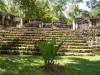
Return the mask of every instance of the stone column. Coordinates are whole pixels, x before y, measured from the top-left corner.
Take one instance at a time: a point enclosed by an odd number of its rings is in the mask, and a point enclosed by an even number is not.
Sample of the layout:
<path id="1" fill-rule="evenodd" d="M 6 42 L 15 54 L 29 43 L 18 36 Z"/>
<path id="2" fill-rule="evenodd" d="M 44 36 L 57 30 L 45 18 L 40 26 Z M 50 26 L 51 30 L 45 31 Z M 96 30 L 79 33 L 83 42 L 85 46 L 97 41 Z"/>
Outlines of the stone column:
<path id="1" fill-rule="evenodd" d="M 92 27 L 92 23 L 91 19 L 88 19 L 89 25 L 89 27 Z"/>
<path id="2" fill-rule="evenodd" d="M 75 30 L 76 29 L 75 18 L 73 20 L 73 30 Z"/>
<path id="3" fill-rule="evenodd" d="M 18 28 L 22 28 L 23 26 L 23 21 L 21 17 L 19 17 L 19 23 L 15 26 Z"/>

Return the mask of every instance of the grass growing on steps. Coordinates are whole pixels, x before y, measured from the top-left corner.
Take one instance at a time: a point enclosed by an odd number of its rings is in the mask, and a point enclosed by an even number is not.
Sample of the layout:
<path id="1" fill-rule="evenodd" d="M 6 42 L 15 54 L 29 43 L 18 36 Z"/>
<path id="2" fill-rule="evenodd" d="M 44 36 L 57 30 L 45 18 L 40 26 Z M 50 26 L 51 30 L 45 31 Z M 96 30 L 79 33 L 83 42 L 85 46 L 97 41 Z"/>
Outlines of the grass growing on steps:
<path id="1" fill-rule="evenodd" d="M 45 70 L 45 72 L 39 67 L 45 64 L 43 62 L 42 60 L 42 57 L 40 56 L 0 56 L 0 75 L 54 75 L 54 74 L 46 72 Z M 60 56 L 62 57 L 57 57 L 57 63 L 55 63 L 63 66 L 68 70 L 69 70 L 70 73 L 68 74 L 64 73 L 64 75 L 100 75 L 100 56 Z"/>

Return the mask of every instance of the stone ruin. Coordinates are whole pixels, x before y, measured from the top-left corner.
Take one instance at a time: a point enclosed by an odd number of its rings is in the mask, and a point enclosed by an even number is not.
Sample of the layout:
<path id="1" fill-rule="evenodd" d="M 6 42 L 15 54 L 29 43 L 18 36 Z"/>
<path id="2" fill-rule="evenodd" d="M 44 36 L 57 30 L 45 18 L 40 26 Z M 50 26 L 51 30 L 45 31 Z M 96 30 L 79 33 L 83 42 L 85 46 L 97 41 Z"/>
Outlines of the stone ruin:
<path id="1" fill-rule="evenodd" d="M 4 24 L 2 21 L 3 17 L 2 19 L 2 15 L 0 15 L 0 25 L 4 27 L 14 27 L 21 28 L 23 26 L 23 22 L 21 17 L 12 15 L 11 14 L 7 14 L 4 19 Z"/>
<path id="2" fill-rule="evenodd" d="M 55 29 L 62 28 L 67 28 L 71 29 L 71 25 L 67 25 L 66 23 L 58 21 L 58 23 L 56 20 L 55 22 L 49 23 L 45 23 L 43 24 L 43 28 L 51 28 Z"/>
<path id="3" fill-rule="evenodd" d="M 100 18 L 88 17 L 89 18 L 84 17 L 80 17 L 82 18 L 74 18 L 73 21 L 73 30 L 81 29 L 82 30 L 88 30 L 89 28 L 98 27 L 100 26 Z"/>
<path id="4" fill-rule="evenodd" d="M 43 26 L 43 28 L 52 28 L 52 25 L 54 24 L 50 23 L 44 23 Z"/>
<path id="5" fill-rule="evenodd" d="M 57 22 L 47 23 L 43 23 L 43 21 L 39 19 L 29 19 L 28 23 L 24 24 L 25 27 L 29 27 L 42 28 L 55 28 L 53 29 L 62 28 L 71 28 L 71 25 L 67 25 L 66 23 L 62 22 Z"/>
<path id="6" fill-rule="evenodd" d="M 67 28 L 71 29 L 71 25 L 68 25 L 64 22 L 63 22 L 57 21 L 59 22 L 53 22 L 53 26 L 59 28 Z"/>
<path id="7" fill-rule="evenodd" d="M 43 26 L 43 21 L 40 19 L 29 19 L 28 23 L 24 24 L 25 27 L 31 27 L 42 28 Z"/>

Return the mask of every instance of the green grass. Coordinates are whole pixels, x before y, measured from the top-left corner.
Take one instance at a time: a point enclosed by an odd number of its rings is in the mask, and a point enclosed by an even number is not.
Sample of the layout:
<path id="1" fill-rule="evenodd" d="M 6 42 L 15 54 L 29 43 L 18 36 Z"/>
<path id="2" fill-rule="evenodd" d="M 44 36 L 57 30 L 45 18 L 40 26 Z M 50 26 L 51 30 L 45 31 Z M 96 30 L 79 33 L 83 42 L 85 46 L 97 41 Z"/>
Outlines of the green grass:
<path id="1" fill-rule="evenodd" d="M 39 56 L 0 56 L 0 75 L 56 75 L 54 74 L 46 72 L 48 71 L 43 71 L 40 67 L 40 66 L 44 65 L 44 64 L 41 57 Z M 57 57 L 57 60 L 56 64 L 58 64 L 63 66 L 71 73 L 68 75 L 100 75 L 100 56 L 64 56 L 60 57 Z M 64 75 L 67 75 L 65 72 Z"/>

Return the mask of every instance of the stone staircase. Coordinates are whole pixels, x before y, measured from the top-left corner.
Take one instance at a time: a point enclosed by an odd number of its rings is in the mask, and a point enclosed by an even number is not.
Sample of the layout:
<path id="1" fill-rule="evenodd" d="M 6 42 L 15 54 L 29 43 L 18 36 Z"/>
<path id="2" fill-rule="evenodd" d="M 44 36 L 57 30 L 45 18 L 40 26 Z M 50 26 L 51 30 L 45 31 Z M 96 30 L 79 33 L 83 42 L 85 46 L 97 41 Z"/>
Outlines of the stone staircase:
<path id="1" fill-rule="evenodd" d="M 58 29 L 44 28 L 36 28 L 30 27 L 26 27 L 24 28 L 14 28 L 0 29 L 0 54 L 8 54 L 17 55 L 21 54 L 26 55 L 40 55 L 40 53 L 38 49 L 37 43 L 39 40 L 44 41 L 48 41 L 52 39 L 54 37 L 56 37 L 57 41 L 57 44 L 64 40 L 65 40 L 65 41 L 61 49 L 59 50 L 58 55 L 74 55 L 79 56 L 77 55 L 82 56 L 87 55 L 91 56 L 94 55 L 92 48 L 88 46 L 86 39 L 86 37 L 84 37 L 81 35 L 76 35 L 76 33 L 73 33 L 75 32 L 71 30 L 66 28 L 65 29 L 63 28 Z"/>

